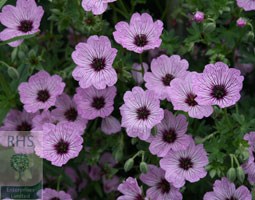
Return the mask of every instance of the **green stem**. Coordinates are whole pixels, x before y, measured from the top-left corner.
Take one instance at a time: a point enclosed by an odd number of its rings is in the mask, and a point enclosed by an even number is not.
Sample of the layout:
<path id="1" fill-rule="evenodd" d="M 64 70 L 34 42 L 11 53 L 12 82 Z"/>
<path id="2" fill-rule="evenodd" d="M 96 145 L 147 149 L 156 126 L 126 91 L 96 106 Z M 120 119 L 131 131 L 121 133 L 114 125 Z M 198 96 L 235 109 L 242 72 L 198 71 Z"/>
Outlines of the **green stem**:
<path id="1" fill-rule="evenodd" d="M 139 58 L 141 66 L 142 77 L 144 74 L 144 70 L 143 61 L 142 54 L 143 53 L 139 54 Z"/>
<path id="2" fill-rule="evenodd" d="M 231 162 L 231 168 L 235 167 L 234 166 L 233 162 L 233 158 L 232 154 L 230 154 Z"/>
<path id="3" fill-rule="evenodd" d="M 216 131 L 208 135 L 204 138 L 202 139 L 202 143 L 203 143 L 207 140 L 211 138 L 217 134 L 219 132 Z"/>
<path id="4" fill-rule="evenodd" d="M 59 175 L 57 182 L 57 191 L 61 190 L 60 189 L 60 184 L 62 177 L 62 175 Z"/>
<path id="5" fill-rule="evenodd" d="M 134 159 L 138 156 L 142 155 L 142 159 L 144 159 L 144 151 L 142 150 L 139 151 L 131 158 Z"/>
<path id="6" fill-rule="evenodd" d="M 230 128 L 232 126 L 228 116 L 227 110 L 228 109 L 224 108 L 224 115 L 227 122 Z"/>

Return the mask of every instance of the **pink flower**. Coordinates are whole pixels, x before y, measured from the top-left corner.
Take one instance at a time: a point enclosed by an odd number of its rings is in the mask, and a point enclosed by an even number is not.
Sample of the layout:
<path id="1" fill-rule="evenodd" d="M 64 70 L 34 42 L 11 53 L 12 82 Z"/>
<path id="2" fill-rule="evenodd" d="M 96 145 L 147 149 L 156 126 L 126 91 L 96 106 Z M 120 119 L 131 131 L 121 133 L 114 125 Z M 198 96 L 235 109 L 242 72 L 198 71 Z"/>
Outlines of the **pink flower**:
<path id="1" fill-rule="evenodd" d="M 10 110 L 3 122 L 4 124 L 0 129 L 0 142 L 4 147 L 8 147 L 12 146 L 14 149 L 15 153 L 28 154 L 33 153 L 34 151 L 34 143 L 33 143 L 35 139 L 31 133 L 31 131 L 35 126 L 33 122 L 33 119 L 39 114 L 37 113 L 27 113 L 24 109 L 22 112 L 18 110 Z"/>
<path id="2" fill-rule="evenodd" d="M 152 18 L 149 14 L 145 13 L 141 14 L 141 15 L 138 13 L 134 13 L 132 16 L 129 24 L 126 22 L 120 22 L 115 25 L 116 30 L 113 34 L 115 41 L 120 44 L 125 48 L 131 51 L 133 51 L 137 53 L 142 53 L 143 51 L 153 49 L 160 46 L 162 41 L 160 38 L 163 29 L 163 25 L 162 21 L 158 20 L 154 23 Z"/>
<path id="3" fill-rule="evenodd" d="M 154 92 L 150 91 L 145 91 L 139 87 L 134 87 L 131 91 L 127 91 L 124 96 L 124 100 L 125 104 L 120 107 L 120 111 L 122 116 L 122 121 L 121 125 L 126 128 L 128 136 L 133 137 L 138 137 L 142 140 L 146 140 L 149 138 L 152 128 L 159 123 L 160 123 L 163 118 L 164 112 L 163 114 L 163 109 L 160 108 L 160 103 Z"/>
<path id="4" fill-rule="evenodd" d="M 157 133 L 155 136 L 151 136 L 148 140 L 150 143 L 149 149 L 151 153 L 158 156 L 159 157 L 163 157 L 167 155 L 170 150 L 177 151 L 186 149 L 189 145 L 190 141 L 192 141 L 192 138 L 186 134 L 188 123 L 185 116 L 180 114 L 175 117 L 170 111 L 166 110 L 164 112 L 164 118 L 161 122 L 161 123 L 157 125 Z"/>
<path id="5" fill-rule="evenodd" d="M 237 0 L 237 5 L 242 8 L 246 11 L 248 11 L 255 10 L 255 1 L 253 0 Z"/>
<path id="6" fill-rule="evenodd" d="M 117 200 L 148 200 L 148 199 L 143 197 L 141 188 L 138 185 L 137 180 L 131 177 L 129 177 L 122 183 L 118 186 L 118 191 L 120 191 L 123 195 L 117 198 Z"/>
<path id="7" fill-rule="evenodd" d="M 87 121 L 88 120 L 84 119 L 79 115 L 76 104 L 68 95 L 64 93 L 57 98 L 56 105 L 56 110 L 55 108 L 52 112 L 53 117 L 54 116 L 57 121 L 66 122 L 64 121 L 69 122 L 75 126 L 76 126 L 77 129 L 80 130 L 80 134 L 83 134 L 86 127 Z"/>
<path id="8" fill-rule="evenodd" d="M 246 26 L 247 22 L 246 19 L 242 18 L 239 18 L 236 23 L 238 27 L 242 27 Z"/>
<path id="9" fill-rule="evenodd" d="M 147 185 L 151 187 L 147 190 L 146 195 L 149 199 L 158 200 L 182 200 L 182 195 L 177 188 L 176 188 L 169 182 L 165 179 L 165 171 L 153 165 L 149 165 L 148 167 L 148 171 L 146 174 L 142 174 L 140 177 L 141 181 Z"/>
<path id="10" fill-rule="evenodd" d="M 143 76 L 142 72 L 138 72 L 141 71 L 142 71 L 142 69 L 141 64 L 135 63 L 134 63 L 132 67 L 132 71 L 131 72 L 134 79 L 137 84 L 140 85 L 144 82 Z M 149 67 L 148 66 L 146 63 L 143 63 L 144 72 L 147 72 Z"/>
<path id="11" fill-rule="evenodd" d="M 249 158 L 242 166 L 246 174 L 248 174 L 248 180 L 251 184 L 255 184 L 255 132 L 249 132 L 251 133 L 247 133 L 244 137 L 245 140 L 248 141 L 249 145 L 250 145 L 249 150 L 249 154 L 250 154 Z"/>
<path id="12" fill-rule="evenodd" d="M 16 7 L 15 7 L 11 5 L 7 5 L 2 8 L 2 12 L 0 14 L 0 21 L 2 25 L 6 26 L 6 27 L 0 34 L 0 40 L 4 41 L 18 36 L 27 35 L 33 34 L 39 32 L 40 30 L 39 31 L 40 22 L 44 12 L 43 8 L 41 6 L 37 6 L 35 0 L 17 0 L 16 5 Z M 23 41 L 24 40 L 20 40 L 13 42 L 9 43 L 10 46 L 15 47 L 19 46 Z"/>
<path id="13" fill-rule="evenodd" d="M 31 112 L 34 113 L 39 110 L 41 109 L 45 109 L 46 110 L 52 106 L 54 106 L 56 101 L 57 96 L 59 96 L 63 92 L 65 85 L 62 81 L 61 77 L 57 75 L 50 76 L 46 71 L 40 71 L 29 78 L 28 82 L 22 83 L 19 85 L 18 90 L 20 95 L 20 99 L 23 104 L 24 104 L 24 108 L 27 112 Z"/>
<path id="14" fill-rule="evenodd" d="M 154 91 L 158 97 L 162 100 L 166 98 L 168 96 L 167 94 L 167 90 L 170 86 L 172 81 L 176 78 L 184 78 L 187 73 L 188 66 L 189 66 L 188 62 L 184 59 L 182 60 L 179 55 L 174 55 L 170 57 L 169 57 L 165 55 L 161 55 L 161 56 L 157 58 L 152 60 L 151 67 L 151 71 L 153 72 L 146 72 L 144 76 L 144 79 L 146 83 L 145 85 L 147 89 Z"/>
<path id="15" fill-rule="evenodd" d="M 103 118 L 101 124 L 101 129 L 105 134 L 110 135 L 120 132 L 121 128 L 121 126 L 119 120 L 112 116 L 108 116 L 110 117 Z"/>
<path id="16" fill-rule="evenodd" d="M 87 88 L 93 86 L 98 89 L 104 89 L 108 86 L 113 86 L 117 81 L 117 75 L 115 70 L 112 65 L 117 53 L 117 49 L 111 47 L 111 43 L 107 36 L 92 36 L 88 38 L 87 43 L 80 43 L 75 47 L 75 51 L 72 54 L 72 58 L 76 65 L 77 65 L 72 74 L 75 80 L 79 81 L 80 88 Z"/>
<path id="17" fill-rule="evenodd" d="M 240 98 L 240 92 L 242 88 L 244 77 L 240 75 L 240 71 L 236 69 L 230 68 L 222 62 L 216 62 L 218 63 L 206 65 L 204 70 L 202 74 L 197 74 L 194 78 L 194 90 L 197 95 L 195 99 L 199 105 L 217 105 L 222 108 L 231 106 L 235 104 Z"/>
<path id="18" fill-rule="evenodd" d="M 96 90 L 93 86 L 85 89 L 79 88 L 76 89 L 76 93 L 74 96 L 74 100 L 77 106 L 78 110 L 78 112 L 83 118 L 91 120 L 96 118 L 99 117 L 104 118 L 110 115 L 114 109 L 113 105 L 114 103 L 114 99 L 116 95 L 116 87 L 112 86 L 102 90 Z"/>
<path id="19" fill-rule="evenodd" d="M 165 157 L 160 160 L 160 167 L 166 171 L 165 178 L 177 188 L 184 186 L 186 180 L 192 183 L 199 181 L 200 179 L 205 177 L 207 173 L 205 169 L 205 167 L 208 163 L 208 159 L 207 154 L 202 144 L 196 146 L 194 142 L 190 142 L 190 143 L 189 147 L 185 150 L 180 150 L 175 152 L 173 151 L 169 151 L 169 152 Z"/>
<path id="20" fill-rule="evenodd" d="M 103 188 L 105 192 L 105 193 L 109 193 L 117 190 L 118 186 L 120 182 L 119 177 L 115 176 L 114 176 L 110 178 L 106 178 L 106 176 L 103 176 Z"/>
<path id="21" fill-rule="evenodd" d="M 228 180 L 228 179 L 224 177 L 220 180 L 216 180 L 213 187 L 213 192 L 207 192 L 204 197 L 203 200 L 223 200 L 227 199 L 232 200 L 252 200 L 252 197 L 250 191 L 244 186 L 240 186 L 240 187 L 236 189 L 235 185 Z"/>
<path id="22" fill-rule="evenodd" d="M 32 121 L 33 121 L 34 126 L 33 131 L 42 131 L 43 129 L 43 125 L 47 123 L 57 124 L 59 122 L 56 118 L 52 116 L 52 113 L 48 110 L 44 110 L 44 111 L 34 117 Z"/>
<path id="23" fill-rule="evenodd" d="M 59 123 L 56 125 L 50 124 L 48 123 L 43 126 L 43 138 L 38 142 L 40 143 L 35 145 L 35 151 L 37 155 L 47 160 L 51 161 L 52 165 L 58 166 L 60 167 L 67 163 L 70 159 L 77 157 L 82 149 L 83 138 L 77 133 L 79 133 L 74 125 L 67 122 L 64 123 Z"/>
<path id="24" fill-rule="evenodd" d="M 182 110 L 188 113 L 190 117 L 201 119 L 201 118 L 210 116 L 212 114 L 213 110 L 212 106 L 208 105 L 203 105 L 199 104 L 196 100 L 197 95 L 194 89 L 193 81 L 194 75 L 197 73 L 193 72 L 188 73 L 185 78 L 181 79 L 178 78 L 172 81 L 171 84 L 170 88 L 168 90 L 169 100 L 171 101 L 174 107 L 174 110 Z"/>
<path id="25" fill-rule="evenodd" d="M 111 3 L 117 0 L 83 0 L 82 3 L 82 7 L 83 7 L 85 11 L 93 11 L 91 12 L 95 15 L 100 15 L 105 12 L 108 6 L 108 3 Z"/>
<path id="26" fill-rule="evenodd" d="M 204 13 L 200 11 L 197 11 L 194 15 L 194 21 L 200 23 L 204 21 Z"/>
<path id="27" fill-rule="evenodd" d="M 49 188 L 45 188 L 42 192 L 42 194 L 43 200 L 50 200 L 54 199 L 59 200 L 72 200 L 71 196 L 63 191 L 57 191 Z"/>

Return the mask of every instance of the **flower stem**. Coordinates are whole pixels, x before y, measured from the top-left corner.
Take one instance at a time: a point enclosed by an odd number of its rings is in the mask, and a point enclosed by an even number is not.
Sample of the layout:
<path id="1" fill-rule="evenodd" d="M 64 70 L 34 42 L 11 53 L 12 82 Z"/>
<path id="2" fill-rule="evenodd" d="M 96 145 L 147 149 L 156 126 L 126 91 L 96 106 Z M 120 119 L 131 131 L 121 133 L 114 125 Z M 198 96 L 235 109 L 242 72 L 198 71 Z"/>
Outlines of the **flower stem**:
<path id="1" fill-rule="evenodd" d="M 57 182 L 57 191 L 61 190 L 60 189 L 60 184 L 62 177 L 62 175 L 59 175 Z"/>
<path id="2" fill-rule="evenodd" d="M 142 76 L 144 75 L 144 70 L 143 61 L 142 54 L 143 53 L 139 54 L 139 58 L 141 66 Z"/>
<path id="3" fill-rule="evenodd" d="M 232 126 L 228 116 L 227 110 L 228 109 L 224 108 L 224 115 L 227 122 L 230 128 Z"/>

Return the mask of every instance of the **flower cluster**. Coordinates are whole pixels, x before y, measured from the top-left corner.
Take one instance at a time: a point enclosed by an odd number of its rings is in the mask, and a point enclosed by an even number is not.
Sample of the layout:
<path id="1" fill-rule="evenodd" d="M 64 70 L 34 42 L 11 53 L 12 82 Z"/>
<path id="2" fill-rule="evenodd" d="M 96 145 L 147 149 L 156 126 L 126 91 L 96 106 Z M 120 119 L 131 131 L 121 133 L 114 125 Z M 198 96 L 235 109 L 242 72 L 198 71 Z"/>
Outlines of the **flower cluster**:
<path id="1" fill-rule="evenodd" d="M 111 197 L 120 200 L 180 200 L 184 198 L 185 187 L 207 177 L 208 173 L 213 179 L 216 173 L 220 180 L 210 179 L 214 181 L 212 192 L 203 191 L 203 200 L 252 200 L 250 189 L 244 185 L 237 187 L 224 167 L 218 165 L 218 170 L 207 172 L 219 163 L 223 164 L 212 151 L 217 141 L 207 148 L 205 142 L 220 133 L 226 143 L 233 131 L 240 125 L 241 134 L 251 131 L 236 106 L 236 114 L 231 113 L 232 121 L 228 119 L 226 109 L 234 106 L 241 99 L 244 77 L 239 69 L 230 67 L 229 62 L 217 51 L 217 59 L 212 59 L 209 65 L 207 61 L 200 66 L 203 70 L 194 70 L 193 64 L 185 53 L 161 49 L 162 42 L 168 39 L 163 31 L 165 26 L 161 20 L 155 20 L 149 13 L 123 13 L 113 5 L 119 3 L 123 10 L 127 9 L 122 0 L 82 0 L 80 5 L 86 12 L 85 16 L 80 17 L 88 24 L 92 24 L 94 20 L 101 23 L 103 19 L 95 15 L 102 15 L 109 7 L 114 10 L 114 29 L 104 34 L 88 34 L 85 39 L 74 41 L 73 50 L 68 49 L 66 53 L 70 62 L 67 69 L 50 71 L 50 68 L 38 66 L 26 71 L 30 75 L 18 77 L 17 91 L 19 95 L 19 103 L 15 106 L 22 109 L 11 109 L 7 114 L 0 129 L 0 144 L 4 147 L 11 147 L 18 154 L 35 154 L 46 161 L 47 165 L 55 171 L 62 169 L 57 180 L 46 173 L 47 185 L 52 181 L 57 183 L 57 190 L 46 188 L 38 195 L 47 200 L 56 200 L 87 199 L 85 190 L 91 181 L 93 189 L 98 190 L 100 198 L 104 198 L 99 188 L 106 194 L 117 193 Z M 0 34 L 0 40 L 13 47 L 21 46 L 12 52 L 12 57 L 23 48 L 23 39 L 38 32 L 44 11 L 34 0 L 17 0 L 16 6 L 8 5 L 4 6 L 0 14 L 0 22 L 5 28 Z M 233 139 L 238 148 L 235 153 L 241 158 L 245 157 L 243 151 L 248 148 L 249 157 L 240 164 L 237 158 L 229 152 L 232 170 L 234 158 L 243 175 L 235 171 L 234 179 L 238 178 L 242 184 L 245 172 L 251 185 L 255 185 L 255 132 L 248 132 L 242 141 L 243 135 L 238 135 L 239 141 Z M 191 44 L 204 46 L 202 39 L 211 40 L 205 33 L 214 25 L 214 20 L 201 11 L 196 11 L 191 21 L 193 29 L 204 30 L 198 35 L 202 37 Z M 255 10 L 255 0 L 237 0 L 237 5 L 247 11 Z M 247 19 L 240 17 L 235 23 L 235 28 L 242 27 L 242 32 L 251 25 Z M 64 185 L 64 191 L 59 188 L 62 176 L 67 176 L 75 185 Z M 33 145 L 25 147 L 17 145 L 20 137 L 27 139 Z M 133 167 L 140 155 L 140 175 L 135 175 L 137 169 Z M 117 12 L 126 18 L 130 17 L 130 21 L 116 21 Z M 4 63 L 8 68 L 8 74 L 17 73 L 15 69 Z M 220 147 L 215 154 L 224 154 L 225 150 Z M 226 122 L 229 126 L 225 130 L 220 126 Z M 135 153 L 133 157 L 122 154 L 127 152 Z M 151 55 L 152 59 L 143 60 L 147 54 Z M 134 174 L 125 175 L 130 169 L 134 170 Z M 131 1 L 132 11 L 137 2 Z M 210 135 L 206 134 L 215 128 L 217 130 Z M 61 16 L 61 11 L 51 10 Z M 126 63 L 126 58 L 132 61 Z M 124 156 L 127 161 L 123 164 Z M 167 11 L 161 18 L 165 18 Z M 236 120 L 239 124 L 234 126 Z M 91 17 L 87 12 L 92 12 Z M 58 54 L 63 56 L 63 51 Z M 231 151 L 236 150 L 231 146 Z M 207 50 L 206 55 L 211 53 Z M 75 25 L 71 28 L 76 29 Z"/>

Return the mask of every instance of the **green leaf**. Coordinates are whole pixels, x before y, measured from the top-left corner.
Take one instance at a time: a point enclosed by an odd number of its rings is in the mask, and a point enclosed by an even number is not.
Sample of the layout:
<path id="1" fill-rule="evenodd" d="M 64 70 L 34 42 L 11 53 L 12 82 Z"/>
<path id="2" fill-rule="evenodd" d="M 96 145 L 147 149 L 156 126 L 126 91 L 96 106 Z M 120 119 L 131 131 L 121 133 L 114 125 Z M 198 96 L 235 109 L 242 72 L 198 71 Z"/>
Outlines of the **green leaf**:
<path id="1" fill-rule="evenodd" d="M 18 40 L 22 40 L 23 38 L 23 40 L 31 38 L 37 35 L 39 32 L 37 32 L 37 33 L 29 35 L 18 36 L 8 40 L 4 41 L 0 43 L 0 46 L 6 45 L 7 44 Z"/>
<path id="2" fill-rule="evenodd" d="M 0 0 L 0 10 L 3 6 L 7 1 L 8 0 Z"/>

